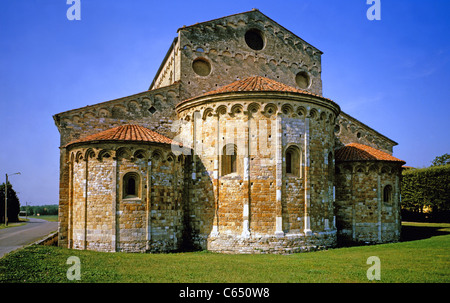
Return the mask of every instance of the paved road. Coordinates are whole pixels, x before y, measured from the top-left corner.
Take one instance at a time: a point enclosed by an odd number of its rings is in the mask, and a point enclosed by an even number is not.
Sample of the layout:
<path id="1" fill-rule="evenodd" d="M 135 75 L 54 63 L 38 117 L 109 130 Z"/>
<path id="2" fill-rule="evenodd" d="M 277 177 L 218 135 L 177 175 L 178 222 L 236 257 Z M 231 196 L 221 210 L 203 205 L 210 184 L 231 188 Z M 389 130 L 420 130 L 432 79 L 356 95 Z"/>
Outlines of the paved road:
<path id="1" fill-rule="evenodd" d="M 27 224 L 20 226 L 3 229 L 0 230 L 0 258 L 4 256 L 5 254 L 29 244 L 34 242 L 57 230 L 58 222 L 51 222 L 40 219 L 29 218 L 29 220 Z"/>

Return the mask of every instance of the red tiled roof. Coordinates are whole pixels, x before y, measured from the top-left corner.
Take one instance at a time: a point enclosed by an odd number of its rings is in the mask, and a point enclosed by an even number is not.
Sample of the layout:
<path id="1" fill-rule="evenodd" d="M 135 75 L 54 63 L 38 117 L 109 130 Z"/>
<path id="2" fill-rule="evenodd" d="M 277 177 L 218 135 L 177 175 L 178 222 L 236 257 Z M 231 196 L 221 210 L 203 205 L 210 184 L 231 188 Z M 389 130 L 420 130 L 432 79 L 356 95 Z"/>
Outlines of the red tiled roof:
<path id="1" fill-rule="evenodd" d="M 389 161 L 406 163 L 405 161 L 398 159 L 387 153 L 365 145 L 357 143 L 350 143 L 339 149 L 335 153 L 335 157 L 336 161 Z"/>
<path id="2" fill-rule="evenodd" d="M 147 128 L 137 125 L 133 125 L 129 124 L 116 127 L 73 141 L 65 146 L 71 145 L 77 143 L 82 143 L 96 141 L 126 141 L 147 142 L 169 144 L 176 143 L 176 142 Z"/>
<path id="3" fill-rule="evenodd" d="M 252 76 L 242 80 L 238 80 L 230 84 L 224 86 L 215 90 L 204 93 L 202 96 L 224 93 L 235 92 L 257 92 L 255 91 L 266 92 L 272 91 L 275 92 L 291 92 L 314 96 L 331 101 L 331 100 L 315 94 L 299 89 L 295 88 L 271 79 L 265 77 L 259 76 Z M 195 97 L 182 101 L 181 103 L 197 98 L 198 97 Z"/>

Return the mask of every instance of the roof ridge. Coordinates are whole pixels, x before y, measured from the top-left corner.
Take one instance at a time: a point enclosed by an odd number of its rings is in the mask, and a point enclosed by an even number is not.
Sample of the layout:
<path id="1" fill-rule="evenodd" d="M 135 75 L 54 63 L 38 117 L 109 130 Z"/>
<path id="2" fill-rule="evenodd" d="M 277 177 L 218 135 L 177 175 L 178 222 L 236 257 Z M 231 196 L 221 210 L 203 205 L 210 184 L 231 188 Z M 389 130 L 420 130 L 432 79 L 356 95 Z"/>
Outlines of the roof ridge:
<path id="1" fill-rule="evenodd" d="M 256 11 L 257 11 L 264 15 L 265 16 L 262 12 L 259 11 L 259 9 L 253 9 L 249 11 L 239 12 L 241 13 L 236 13 L 229 15 L 216 18 L 209 20 L 204 21 L 189 25 L 188 26 L 184 25 L 177 30 L 178 31 L 182 29 L 186 29 L 191 27 L 207 23 L 215 21 L 222 19 L 228 18 L 234 16 L 250 13 Z M 266 17 L 268 18 L 267 15 Z"/>

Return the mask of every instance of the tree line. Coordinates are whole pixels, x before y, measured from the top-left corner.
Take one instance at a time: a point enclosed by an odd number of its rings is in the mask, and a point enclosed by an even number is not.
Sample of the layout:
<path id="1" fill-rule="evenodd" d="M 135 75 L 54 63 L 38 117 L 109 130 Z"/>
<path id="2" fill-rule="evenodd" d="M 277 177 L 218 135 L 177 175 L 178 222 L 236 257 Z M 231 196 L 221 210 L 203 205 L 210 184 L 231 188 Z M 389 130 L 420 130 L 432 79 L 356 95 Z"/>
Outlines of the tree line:
<path id="1" fill-rule="evenodd" d="M 7 210 L 8 222 L 19 222 L 19 216 L 21 211 L 27 211 L 27 215 L 58 215 L 58 204 L 52 205 L 28 206 L 21 205 L 16 193 L 11 184 L 8 181 L 7 194 Z M 5 183 L 0 185 L 0 223 L 5 223 Z"/>
<path id="2" fill-rule="evenodd" d="M 450 222 L 450 155 L 446 154 L 435 158 L 430 167 L 418 169 L 405 169 L 402 174 L 401 191 L 401 195 L 402 219 L 414 221 L 433 221 Z"/>
<path id="3" fill-rule="evenodd" d="M 27 215 L 31 216 L 34 215 L 58 215 L 58 206 L 57 204 L 55 205 L 50 205 L 30 206 L 21 206 L 20 209 L 23 212 L 27 211 Z"/>

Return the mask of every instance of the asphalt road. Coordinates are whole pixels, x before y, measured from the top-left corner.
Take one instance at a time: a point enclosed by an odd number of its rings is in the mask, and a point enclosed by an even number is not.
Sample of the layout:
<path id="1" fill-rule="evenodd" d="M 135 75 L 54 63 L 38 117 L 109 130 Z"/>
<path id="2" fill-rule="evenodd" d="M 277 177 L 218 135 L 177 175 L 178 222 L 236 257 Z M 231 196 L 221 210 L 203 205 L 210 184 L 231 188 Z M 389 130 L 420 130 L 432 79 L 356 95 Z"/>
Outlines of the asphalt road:
<path id="1" fill-rule="evenodd" d="M 29 218 L 29 222 L 24 225 L 15 227 L 6 228 L 0 230 L 0 258 L 4 256 L 5 254 L 27 245 L 35 242 L 51 233 L 56 231 L 58 226 L 58 222 L 52 222 L 46 221 L 41 219 Z"/>

